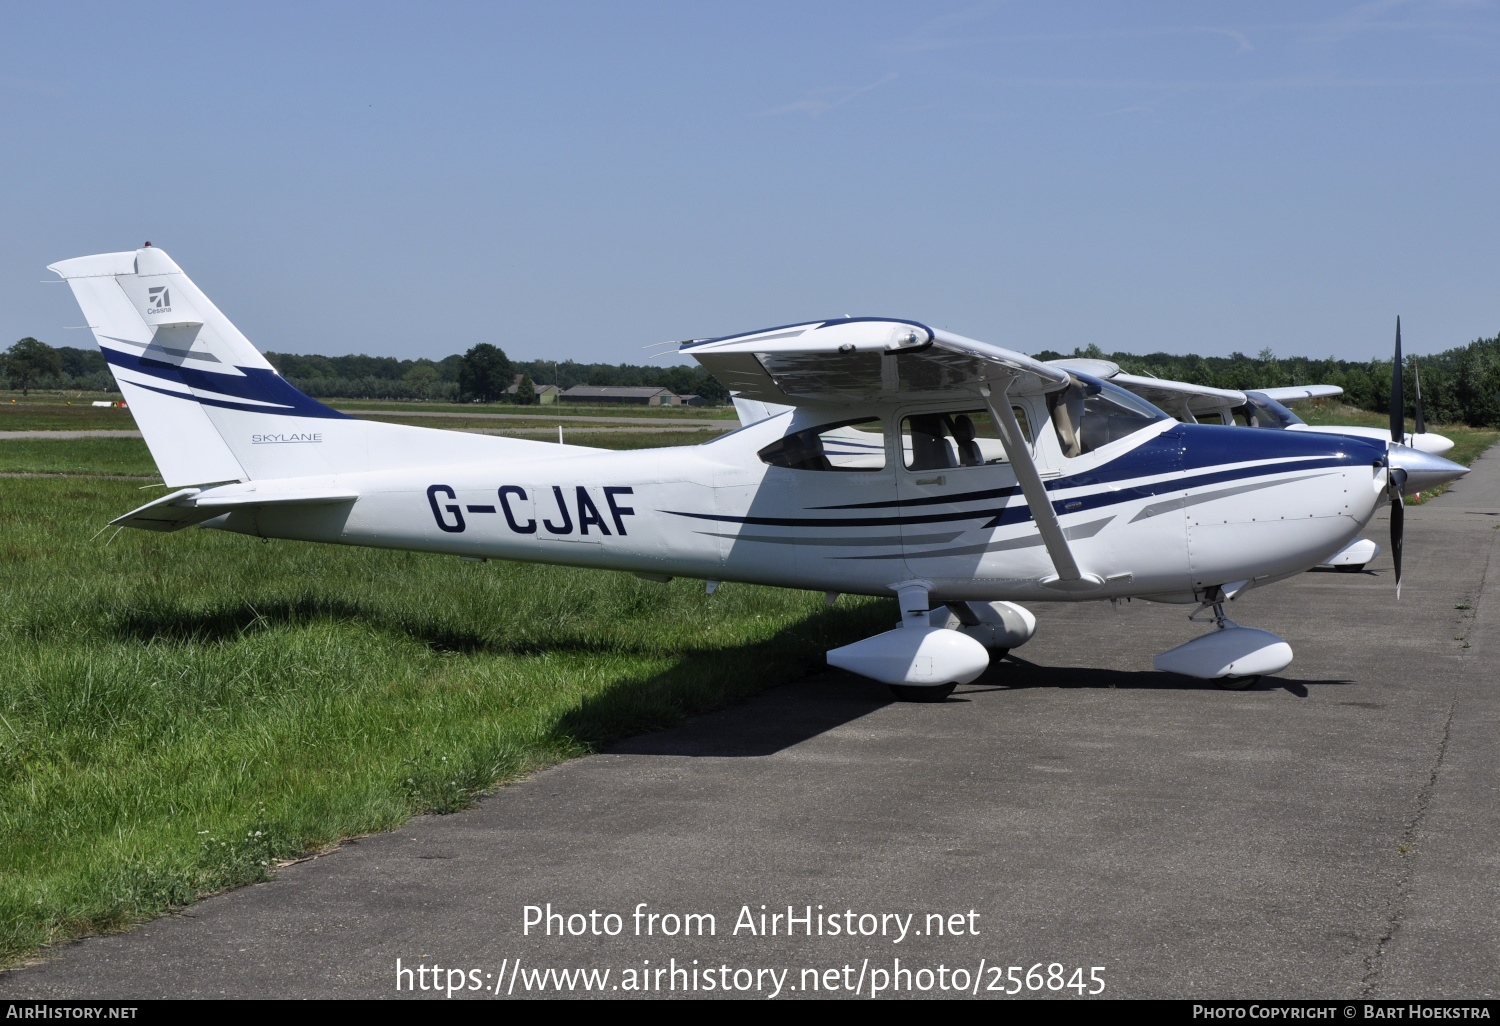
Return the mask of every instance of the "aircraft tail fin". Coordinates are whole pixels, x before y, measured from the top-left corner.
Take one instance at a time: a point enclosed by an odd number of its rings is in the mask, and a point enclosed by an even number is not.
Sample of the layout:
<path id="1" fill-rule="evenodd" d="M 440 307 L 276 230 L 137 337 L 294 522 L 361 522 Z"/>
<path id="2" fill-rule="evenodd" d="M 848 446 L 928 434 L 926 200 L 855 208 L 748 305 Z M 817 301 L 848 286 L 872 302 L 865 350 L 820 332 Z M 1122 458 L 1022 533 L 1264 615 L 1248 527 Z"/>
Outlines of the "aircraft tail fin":
<path id="1" fill-rule="evenodd" d="M 533 458 L 556 451 L 545 443 L 357 420 L 314 400 L 290 385 L 163 251 L 148 244 L 140 250 L 75 258 L 48 267 L 69 283 L 167 485 L 181 487 L 270 478 L 286 478 L 500 458 Z"/>
<path id="2" fill-rule="evenodd" d="M 284 390 L 295 392 L 178 268 L 165 252 L 148 246 L 134 252 L 103 254 L 63 261 L 48 267 L 68 282 L 167 484 L 187 485 L 249 479 L 249 475 L 210 417 L 210 403 L 271 406 L 275 380 Z"/>

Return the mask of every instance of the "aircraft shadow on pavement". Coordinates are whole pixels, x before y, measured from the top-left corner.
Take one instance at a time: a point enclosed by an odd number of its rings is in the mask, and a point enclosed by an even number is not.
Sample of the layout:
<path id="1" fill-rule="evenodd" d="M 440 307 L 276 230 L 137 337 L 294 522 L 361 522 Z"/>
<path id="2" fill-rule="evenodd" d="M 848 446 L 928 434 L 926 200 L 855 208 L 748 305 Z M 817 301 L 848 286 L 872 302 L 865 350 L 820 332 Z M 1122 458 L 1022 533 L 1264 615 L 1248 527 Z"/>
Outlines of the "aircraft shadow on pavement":
<path id="1" fill-rule="evenodd" d="M 1384 570 L 1365 567 L 1357 571 L 1341 570 L 1335 567 L 1327 566 L 1316 566 L 1304 572 L 1310 573 L 1329 574 L 1338 574 L 1350 576 L 1357 575 L 1380 577 L 1385 575 Z"/>
<path id="2" fill-rule="evenodd" d="M 603 749 L 611 754 L 735 758 L 769 756 L 858 719 L 893 702 L 885 686 L 836 670 L 828 670 L 769 690 L 726 709 L 705 715 L 673 729 L 626 738 Z M 956 690 L 943 705 L 951 706 L 979 700 L 987 694 L 1035 688 L 1081 688 L 1174 691 L 1221 691 L 1213 682 L 1157 671 L 1126 671 L 1081 667 L 1046 667 L 1012 656 L 996 662 L 981 678 Z M 1311 688 L 1354 685 L 1354 681 L 1266 677 L 1245 693 L 1284 691 L 1302 699 L 1309 696 Z"/>
<path id="3" fill-rule="evenodd" d="M 799 680 L 769 689 L 729 707 L 696 718 L 680 726 L 655 733 L 626 738 L 607 746 L 604 750 L 614 754 L 657 755 L 728 758 L 769 756 L 844 725 L 893 702 L 885 686 L 835 670 L 812 673 Z"/>
<path id="4" fill-rule="evenodd" d="M 999 691 L 1041 688 L 1071 689 L 1078 688 L 1106 688 L 1164 691 L 1222 691 L 1213 681 L 1158 671 L 1128 671 L 1081 667 L 1048 667 L 1029 662 L 1012 654 L 996 664 L 966 689 L 955 692 L 955 697 L 979 691 Z M 1266 676 L 1242 694 L 1282 690 L 1300 698 L 1308 698 L 1311 688 L 1327 686 L 1351 686 L 1356 682 L 1340 679 L 1294 679 L 1277 676 Z"/>

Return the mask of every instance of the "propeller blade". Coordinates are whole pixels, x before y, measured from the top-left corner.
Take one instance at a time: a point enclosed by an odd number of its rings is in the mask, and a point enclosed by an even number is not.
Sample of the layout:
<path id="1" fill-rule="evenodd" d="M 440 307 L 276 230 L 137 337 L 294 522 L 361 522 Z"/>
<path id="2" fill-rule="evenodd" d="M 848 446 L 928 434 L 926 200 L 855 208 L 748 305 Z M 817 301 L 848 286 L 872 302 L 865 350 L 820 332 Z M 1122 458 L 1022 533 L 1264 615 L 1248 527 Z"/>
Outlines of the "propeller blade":
<path id="1" fill-rule="evenodd" d="M 1395 348 L 1389 407 L 1391 440 L 1398 444 L 1403 444 L 1405 435 L 1404 426 L 1404 394 L 1402 382 L 1402 363 L 1400 322 L 1399 315 L 1397 319 Z"/>
<path id="2" fill-rule="evenodd" d="M 1398 492 L 1391 501 L 1391 542 L 1396 588 L 1396 599 L 1400 600 L 1402 552 L 1402 546 L 1404 530 L 1404 500 Z"/>
<path id="3" fill-rule="evenodd" d="M 1387 470 L 1387 484 L 1386 489 L 1391 505 L 1390 517 L 1391 529 L 1391 544 L 1396 585 L 1396 597 L 1399 602 L 1400 594 L 1402 547 L 1404 532 L 1404 502 L 1403 495 L 1408 478 L 1407 470 L 1392 465 L 1389 451 L 1384 459 Z"/>
<path id="4" fill-rule="evenodd" d="M 1426 432 L 1420 387 L 1420 374 L 1414 357 L 1415 414 L 1415 434 L 1422 434 Z"/>

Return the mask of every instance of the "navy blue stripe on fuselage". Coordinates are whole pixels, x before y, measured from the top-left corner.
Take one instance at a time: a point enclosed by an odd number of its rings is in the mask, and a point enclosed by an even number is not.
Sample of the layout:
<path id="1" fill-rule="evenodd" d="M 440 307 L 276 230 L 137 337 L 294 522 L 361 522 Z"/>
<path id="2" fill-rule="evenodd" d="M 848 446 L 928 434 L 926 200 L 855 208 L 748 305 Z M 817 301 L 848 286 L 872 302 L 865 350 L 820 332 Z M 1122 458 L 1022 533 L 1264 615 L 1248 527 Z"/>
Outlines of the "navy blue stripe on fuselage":
<path id="1" fill-rule="evenodd" d="M 1097 468 L 1043 482 L 1049 492 L 1176 472 L 1185 472 L 1265 460 L 1303 459 L 1294 466 L 1328 466 L 1331 459 L 1336 464 L 1359 465 L 1383 456 L 1379 445 L 1372 445 L 1368 454 L 1358 453 L 1358 446 L 1342 446 L 1343 452 L 1331 454 L 1328 443 L 1309 443 L 1289 432 L 1199 425 L 1178 425 Z M 881 509 L 1010 498 L 1019 492 L 1017 485 L 955 494 L 814 507 L 821 510 Z M 1241 472 L 1224 471 L 1180 479 L 1177 487 L 1191 487 L 1227 479 L 1220 474 Z"/>
<path id="2" fill-rule="evenodd" d="M 1322 459 L 1238 468 L 1194 476 L 1190 479 L 1177 478 L 1121 489 L 1112 489 L 1053 501 L 1052 505 L 1059 515 L 1076 513 L 1230 481 L 1308 470 L 1347 466 L 1351 462 L 1347 457 L 1332 456 Z M 1032 512 L 1024 502 L 983 509 L 907 516 L 818 518 L 741 516 L 664 510 L 668 514 L 703 520 L 759 526 L 814 527 L 882 527 L 988 519 L 982 528 L 987 529 L 1033 520 Z M 955 497 L 940 501 L 960 501 Z"/>
<path id="3" fill-rule="evenodd" d="M 1304 470 L 1344 467 L 1348 465 L 1347 461 L 1337 456 L 1324 459 L 1300 461 L 1294 464 L 1280 464 L 1236 469 L 1197 475 L 1189 479 L 1165 480 L 1150 484 L 1073 496 L 1063 500 L 1053 500 L 1052 505 L 1058 513 L 1073 513 L 1192 489 L 1224 482 Z M 996 527 L 1011 521 L 1003 514 L 985 527 Z M 1031 519 L 1029 510 L 1027 516 L 1017 519 Z M 1007 507 L 1006 514 L 1016 507 Z"/>
<path id="4" fill-rule="evenodd" d="M 811 507 L 818 510 L 840 510 L 873 509 L 930 505 L 996 499 L 1007 499 L 1019 492 L 1018 486 L 1007 487 L 946 495 L 904 499 L 886 500 L 873 502 Z"/>
<path id="5" fill-rule="evenodd" d="M 186 386 L 196 391 L 218 393 L 212 397 L 150 386 L 138 381 L 128 383 L 177 398 L 217 407 L 273 415 L 323 419 L 350 419 L 348 415 L 332 409 L 303 394 L 272 369 L 237 367 L 239 374 L 216 373 L 142 357 L 110 348 L 101 348 L 107 361 L 114 366 L 163 381 Z M 235 399 L 252 401 L 234 403 Z M 257 403 L 275 404 L 266 407 Z"/>

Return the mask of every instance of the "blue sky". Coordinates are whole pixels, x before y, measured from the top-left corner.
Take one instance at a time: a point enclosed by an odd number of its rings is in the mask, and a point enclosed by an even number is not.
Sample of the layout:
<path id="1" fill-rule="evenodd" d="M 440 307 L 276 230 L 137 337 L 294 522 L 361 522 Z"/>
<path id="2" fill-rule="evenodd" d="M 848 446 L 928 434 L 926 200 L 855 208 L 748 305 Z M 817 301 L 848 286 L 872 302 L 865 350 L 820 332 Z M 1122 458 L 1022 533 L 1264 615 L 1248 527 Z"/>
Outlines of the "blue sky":
<path id="1" fill-rule="evenodd" d="M 284 351 L 439 357 L 489 340 L 515 357 L 640 362 L 644 344 L 844 314 L 907 316 L 1025 352 L 1097 344 L 1107 350 L 1385 357 L 1398 312 L 1408 353 L 1440 350 L 1500 331 L 1500 12 L 1493 3 L 860 3 L 8 4 L 0 12 L 0 343 L 31 334 L 56 345 L 87 343 L 66 287 L 41 283 L 52 260 L 152 243 L 166 249 L 260 348 Z"/>

